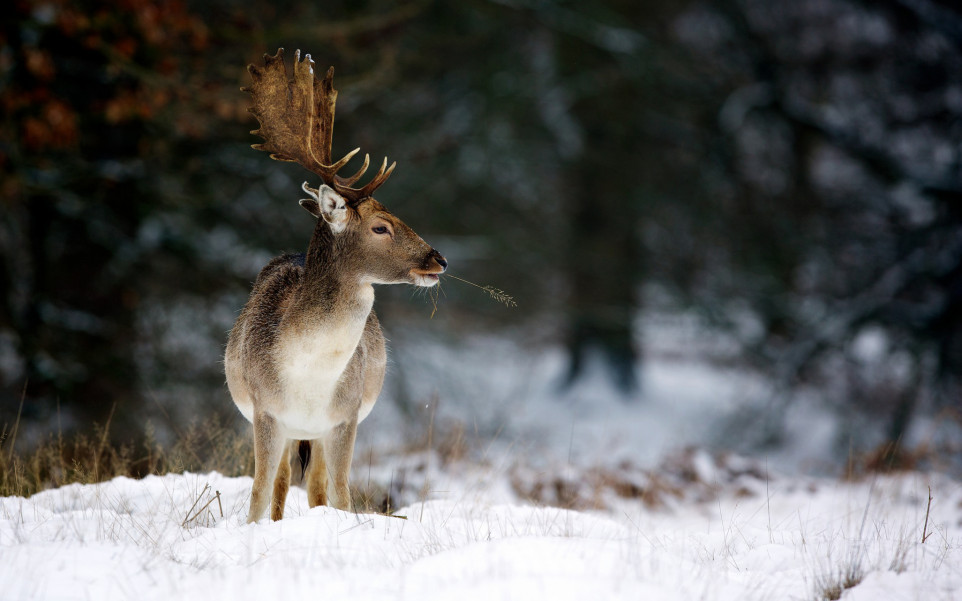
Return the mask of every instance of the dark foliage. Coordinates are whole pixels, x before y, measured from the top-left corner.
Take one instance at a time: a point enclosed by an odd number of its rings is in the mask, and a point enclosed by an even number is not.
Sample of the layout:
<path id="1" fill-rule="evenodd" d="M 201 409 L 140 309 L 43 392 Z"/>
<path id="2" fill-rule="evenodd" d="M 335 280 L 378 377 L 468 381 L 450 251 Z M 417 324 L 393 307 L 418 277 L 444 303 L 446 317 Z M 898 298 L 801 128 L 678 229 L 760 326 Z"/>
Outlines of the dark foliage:
<path id="1" fill-rule="evenodd" d="M 306 174 L 252 152 L 244 66 L 281 46 L 311 52 L 319 68 L 336 65 L 339 96 L 335 156 L 356 146 L 400 164 L 378 196 L 446 253 L 458 275 L 509 290 L 520 309 L 506 313 L 482 295 L 460 295 L 452 285 L 441 319 L 445 328 L 544 323 L 543 341 L 568 342 L 571 381 L 581 377 L 588 356 L 600 350 L 624 391 L 634 391 L 640 342 L 633 324 L 640 310 L 694 312 L 738 342 L 737 358 L 785 385 L 815 384 L 839 399 L 840 410 L 880 419 L 887 439 L 900 440 L 916 412 L 958 402 L 962 365 L 962 10 L 947 0 L 861 2 L 844 0 L 677 2 L 381 1 L 298 4 L 142 0 L 65 2 L 15 1 L 0 25 L 0 291 L 0 416 L 10 422 L 24 397 L 24 420 L 42 424 L 59 412 L 70 425 L 115 417 L 112 432 L 124 432 L 150 415 L 172 421 L 217 406 L 230 413 L 218 360 L 227 331 L 260 265 L 282 251 L 302 251 L 311 227 L 294 203 Z M 379 301 L 387 314 L 412 311 L 402 292 L 386 292 Z"/>

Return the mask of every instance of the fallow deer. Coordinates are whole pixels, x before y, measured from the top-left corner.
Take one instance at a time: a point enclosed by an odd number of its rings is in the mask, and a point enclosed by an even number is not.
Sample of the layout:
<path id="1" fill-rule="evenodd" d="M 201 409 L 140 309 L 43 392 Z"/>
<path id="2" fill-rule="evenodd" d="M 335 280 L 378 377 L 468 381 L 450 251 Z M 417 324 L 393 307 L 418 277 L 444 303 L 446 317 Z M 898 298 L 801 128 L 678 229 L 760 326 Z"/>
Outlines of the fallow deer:
<path id="1" fill-rule="evenodd" d="M 337 92 L 333 87 L 333 66 L 322 80 L 315 77 L 311 57 L 295 52 L 293 78 L 289 80 L 281 48 L 274 56 L 264 55 L 265 67 L 248 66 L 253 84 L 244 90 L 253 95 L 251 111 L 261 126 L 253 132 L 266 141 L 251 147 L 268 152 L 273 159 L 296 162 L 320 177 L 322 184 L 317 190 L 304 183 L 302 188 L 310 197 L 299 202 L 317 221 L 306 253 L 276 257 L 258 274 L 249 299 L 230 333 L 225 355 L 225 370 L 230 394 L 242 414 L 253 424 L 255 467 L 248 522 L 259 521 L 270 503 L 272 520 L 281 520 L 290 483 L 290 459 L 293 448 L 309 444 L 308 462 L 305 468 L 309 506 L 329 504 L 339 509 L 351 509 L 348 481 L 358 423 L 369 414 L 382 388 L 386 362 L 385 340 L 374 312 L 374 284 L 406 283 L 426 287 L 434 286 L 447 266 L 446 260 L 371 195 L 393 173 L 385 158 L 378 173 L 364 186 L 352 187 L 368 169 L 369 155 L 357 172 L 346 178 L 337 174 L 360 149 L 355 149 L 336 162 L 331 159 L 332 130 Z"/>

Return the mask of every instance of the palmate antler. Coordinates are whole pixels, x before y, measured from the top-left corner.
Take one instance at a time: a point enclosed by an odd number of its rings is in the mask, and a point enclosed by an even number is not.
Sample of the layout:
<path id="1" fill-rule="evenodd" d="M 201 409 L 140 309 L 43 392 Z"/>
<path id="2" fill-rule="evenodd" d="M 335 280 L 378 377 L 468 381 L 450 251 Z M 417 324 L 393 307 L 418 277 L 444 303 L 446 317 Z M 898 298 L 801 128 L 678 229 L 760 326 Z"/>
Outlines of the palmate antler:
<path id="1" fill-rule="evenodd" d="M 289 79 L 283 57 L 283 47 L 273 56 L 264 54 L 265 67 L 247 66 L 252 78 L 252 85 L 241 90 L 251 93 L 253 104 L 248 110 L 259 120 L 260 128 L 250 132 L 264 138 L 265 143 L 252 145 L 252 148 L 269 152 L 272 159 L 297 163 L 321 177 L 322 181 L 336 191 L 353 206 L 369 196 L 387 180 L 396 166 L 396 161 L 388 167 L 386 156 L 378 173 L 363 187 L 351 188 L 365 173 L 371 160 L 367 154 L 360 169 L 348 178 L 336 174 L 361 148 L 355 149 L 336 162 L 332 162 L 332 133 L 337 92 L 333 87 L 333 66 L 328 70 L 324 80 L 314 77 L 314 63 L 308 53 L 301 61 L 299 49 L 294 54 L 293 79 Z"/>

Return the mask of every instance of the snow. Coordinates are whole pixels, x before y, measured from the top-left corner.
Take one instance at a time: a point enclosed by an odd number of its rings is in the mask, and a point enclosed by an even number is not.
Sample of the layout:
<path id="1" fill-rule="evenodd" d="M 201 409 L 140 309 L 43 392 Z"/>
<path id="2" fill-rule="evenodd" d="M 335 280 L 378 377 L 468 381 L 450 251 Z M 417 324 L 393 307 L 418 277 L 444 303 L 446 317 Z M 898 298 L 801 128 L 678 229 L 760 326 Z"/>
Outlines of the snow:
<path id="1" fill-rule="evenodd" d="M 727 488 L 711 501 L 682 498 L 663 508 L 650 508 L 636 499 L 617 498 L 600 510 L 576 511 L 527 503 L 511 493 L 504 474 L 487 473 L 489 485 L 478 487 L 478 466 L 453 466 L 445 471 L 433 466 L 434 490 L 390 516 L 307 507 L 306 493 L 296 486 L 291 489 L 284 521 L 244 524 L 252 479 L 188 473 L 134 480 L 121 478 L 95 485 L 71 485 L 25 498 L 0 499 L 0 599 L 261 599 L 300 594 L 367 599 L 715 599 L 819 599 L 822 590 L 854 570 L 861 580 L 845 592 L 844 599 L 956 599 L 962 592 L 962 486 L 945 476 L 914 474 L 849 483 L 828 479 L 775 478 L 754 481 L 750 490 Z M 693 461 L 706 478 L 717 477 L 715 464 L 702 455 Z M 933 498 L 924 544 L 921 540 L 930 486 Z"/>
<path id="2" fill-rule="evenodd" d="M 26 498 L 0 497 L 0 601 L 35 600 L 271 599 L 301 596 L 381 600 L 632 599 L 731 601 L 779 599 L 907 600 L 946 601 L 962 598 L 962 483 L 943 473 L 913 472 L 848 481 L 805 473 L 799 465 L 832 455 L 840 425 L 811 402 L 789 407 L 787 441 L 780 451 L 754 457 L 737 456 L 719 446 L 718 424 L 764 402 L 772 389 L 749 374 L 692 360 L 694 343 L 674 330 L 642 366 L 643 393 L 628 401 L 610 390 L 603 368 L 598 366 L 573 389 L 561 394 L 556 384 L 566 368 L 561 351 L 533 353 L 496 339 L 461 340 L 455 347 L 407 345 L 408 353 L 394 355 L 394 386 L 414 402 L 405 415 L 390 398 L 392 386 L 360 429 L 351 485 L 392 499 L 393 515 L 309 508 L 303 487 L 292 486 L 282 521 L 245 524 L 252 480 L 213 473 L 184 473 L 61 487 Z M 414 444 L 405 423 L 431 424 L 434 442 Z M 455 432 L 464 436 L 462 451 L 445 450 Z M 735 436 L 744 436 L 752 427 L 745 423 Z"/>

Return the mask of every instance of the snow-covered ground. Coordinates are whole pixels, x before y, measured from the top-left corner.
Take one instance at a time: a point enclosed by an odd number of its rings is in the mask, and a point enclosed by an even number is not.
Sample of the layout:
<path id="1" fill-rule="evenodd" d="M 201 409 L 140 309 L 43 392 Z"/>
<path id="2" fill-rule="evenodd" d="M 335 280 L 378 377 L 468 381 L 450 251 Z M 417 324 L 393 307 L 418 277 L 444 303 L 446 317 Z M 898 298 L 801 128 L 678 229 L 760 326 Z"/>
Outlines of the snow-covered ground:
<path id="1" fill-rule="evenodd" d="M 62 487 L 29 498 L 0 498 L 0 601 L 26 600 L 273 599 L 286 598 L 460 600 L 533 599 L 784 600 L 962 600 L 962 483 L 943 473 L 912 473 L 847 482 L 805 468 L 833 461 L 842 428 L 814 405 L 794 403 L 782 448 L 750 459 L 722 451 L 719 423 L 741 425 L 746 435 L 758 424 L 737 421 L 747 408 L 763 406 L 772 389 L 752 375 L 692 360 L 691 341 L 678 338 L 676 329 L 670 338 L 681 347 L 647 354 L 641 373 L 645 386 L 639 397 L 626 401 L 609 389 L 603 367 L 563 394 L 556 387 L 565 367 L 561 351 L 533 353 L 499 339 L 462 340 L 452 346 L 407 344 L 407 353 L 395 355 L 385 398 L 360 428 L 351 483 L 379 504 L 389 494 L 393 516 L 308 507 L 303 488 L 292 487 L 283 521 L 244 524 L 252 479 L 190 473 Z M 413 442 L 411 423 L 428 427 L 429 439 Z M 408 399 L 405 412 L 392 396 Z"/>
<path id="2" fill-rule="evenodd" d="M 98 485 L 71 485 L 27 498 L 0 498 L 0 600 L 239 599 L 321 598 L 332 599 L 553 599 L 677 599 L 720 600 L 832 598 L 832 587 L 848 584 L 843 600 L 953 600 L 962 598 L 962 493 L 958 483 L 940 476 L 907 475 L 846 484 L 824 479 L 743 478 L 740 485 L 724 487 L 712 498 L 672 497 L 675 501 L 653 509 L 641 501 L 621 497 L 602 510 L 574 511 L 527 503 L 514 494 L 506 476 L 474 466 L 450 465 L 447 471 L 429 467 L 433 481 L 421 500 L 398 510 L 395 517 L 307 507 L 305 492 L 292 487 L 284 521 L 243 524 L 252 480 L 209 474 L 172 474 L 138 481 L 122 478 Z M 716 477 L 706 454 L 692 463 L 707 479 Z M 929 486 L 933 498 L 926 526 Z"/>

